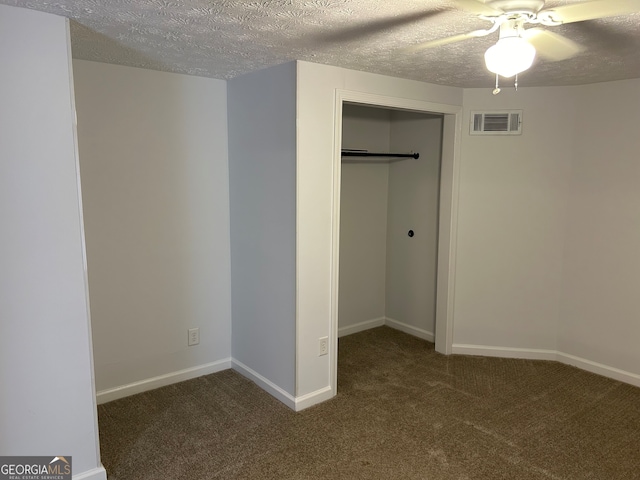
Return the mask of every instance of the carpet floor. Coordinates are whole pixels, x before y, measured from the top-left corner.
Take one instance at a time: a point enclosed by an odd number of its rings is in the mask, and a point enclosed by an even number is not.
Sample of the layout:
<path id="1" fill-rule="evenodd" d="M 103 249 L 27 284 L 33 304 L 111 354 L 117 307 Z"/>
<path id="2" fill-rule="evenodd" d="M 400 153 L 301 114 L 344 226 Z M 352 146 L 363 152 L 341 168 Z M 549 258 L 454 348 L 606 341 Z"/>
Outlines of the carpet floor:
<path id="1" fill-rule="evenodd" d="M 429 343 L 384 326 L 342 338 L 339 342 L 338 395 L 331 400 L 296 414 L 232 369 L 100 405 L 98 409 L 102 460 L 110 480 L 305 479 L 395 479 L 460 480 L 483 479 L 621 480 L 640 479 L 640 389 L 555 362 L 439 355 Z"/>

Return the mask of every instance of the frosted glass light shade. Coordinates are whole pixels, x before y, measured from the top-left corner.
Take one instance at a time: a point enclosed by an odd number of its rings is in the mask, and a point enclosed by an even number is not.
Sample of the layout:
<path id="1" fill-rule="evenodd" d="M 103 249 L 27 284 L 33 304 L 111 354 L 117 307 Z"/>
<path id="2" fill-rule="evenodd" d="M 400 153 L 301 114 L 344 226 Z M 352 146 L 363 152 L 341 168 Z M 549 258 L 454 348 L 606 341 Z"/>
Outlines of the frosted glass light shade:
<path id="1" fill-rule="evenodd" d="M 485 54 L 485 62 L 488 70 L 503 77 L 509 78 L 528 69 L 532 64 L 536 54 L 535 48 L 529 43 L 521 37 L 508 37 L 499 39 L 497 43 L 488 49 Z"/>

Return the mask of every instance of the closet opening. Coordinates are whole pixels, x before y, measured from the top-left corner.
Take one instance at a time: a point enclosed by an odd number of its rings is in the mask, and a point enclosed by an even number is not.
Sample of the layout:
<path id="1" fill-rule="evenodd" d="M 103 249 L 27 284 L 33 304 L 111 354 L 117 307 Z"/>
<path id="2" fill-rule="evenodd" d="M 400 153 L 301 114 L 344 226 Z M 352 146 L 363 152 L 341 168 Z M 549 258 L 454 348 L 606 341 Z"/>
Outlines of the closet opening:
<path id="1" fill-rule="evenodd" d="M 337 393 L 337 374 L 338 338 L 385 325 L 436 344 L 436 349 L 442 353 L 451 353 L 450 296 L 452 276 L 451 240 L 455 238 L 451 213 L 455 202 L 455 160 L 460 119 L 459 111 L 427 110 L 386 104 L 382 105 L 343 100 L 337 107 L 335 176 L 334 180 L 334 211 L 333 348 L 333 387 Z"/>

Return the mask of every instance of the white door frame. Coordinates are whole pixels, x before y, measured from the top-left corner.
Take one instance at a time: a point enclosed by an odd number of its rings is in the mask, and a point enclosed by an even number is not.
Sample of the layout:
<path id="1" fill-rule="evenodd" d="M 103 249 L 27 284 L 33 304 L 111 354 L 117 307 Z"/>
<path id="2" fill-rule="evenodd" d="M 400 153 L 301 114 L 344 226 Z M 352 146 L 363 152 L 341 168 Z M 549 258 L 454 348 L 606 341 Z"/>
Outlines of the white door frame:
<path id="1" fill-rule="evenodd" d="M 459 174 L 459 158 L 462 117 L 462 107 L 401 98 L 336 89 L 335 100 L 333 167 L 333 185 L 331 265 L 331 324 L 330 337 L 331 387 L 335 395 L 337 389 L 339 265 L 341 170 L 342 124 L 343 103 L 347 102 L 371 106 L 439 114 L 444 114 L 440 186 L 436 307 L 435 342 L 436 351 L 447 355 L 452 353 L 453 333 L 453 322 L 457 229 Z"/>

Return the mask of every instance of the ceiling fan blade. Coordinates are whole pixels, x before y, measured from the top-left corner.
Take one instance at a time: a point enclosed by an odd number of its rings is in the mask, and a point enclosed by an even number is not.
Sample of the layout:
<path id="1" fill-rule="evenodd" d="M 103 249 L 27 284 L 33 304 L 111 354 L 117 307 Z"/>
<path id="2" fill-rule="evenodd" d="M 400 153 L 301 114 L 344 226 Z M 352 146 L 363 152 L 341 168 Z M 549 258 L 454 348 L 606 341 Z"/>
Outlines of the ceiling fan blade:
<path id="1" fill-rule="evenodd" d="M 408 47 L 402 49 L 401 52 L 408 54 L 416 53 L 422 50 L 441 46 L 462 41 L 473 38 L 481 37 L 493 32 L 490 30 L 477 30 L 467 33 L 438 39 Z"/>
<path id="2" fill-rule="evenodd" d="M 478 15 L 489 16 L 489 17 L 498 16 L 504 13 L 502 10 L 496 9 L 478 0 L 455 0 L 455 2 L 459 7 L 462 10 Z"/>
<path id="3" fill-rule="evenodd" d="M 524 31 L 522 36 L 531 44 L 535 47 L 538 54 L 548 60 L 555 61 L 565 60 L 574 56 L 584 50 L 583 46 L 561 35 L 542 29 L 532 28 Z"/>
<path id="4" fill-rule="evenodd" d="M 414 12 L 398 15 L 393 17 L 380 19 L 352 24 L 348 27 L 344 29 L 339 29 L 320 34 L 315 38 L 320 41 L 333 42 L 344 42 L 357 40 L 383 32 L 387 32 L 392 29 L 409 25 L 444 13 L 447 9 Z"/>
<path id="5" fill-rule="evenodd" d="M 544 10 L 537 15 L 540 17 L 544 15 L 551 17 L 554 21 L 564 23 L 570 23 L 627 14 L 636 12 L 640 12 L 640 0 L 596 0 L 596 1 L 577 3 Z"/>

